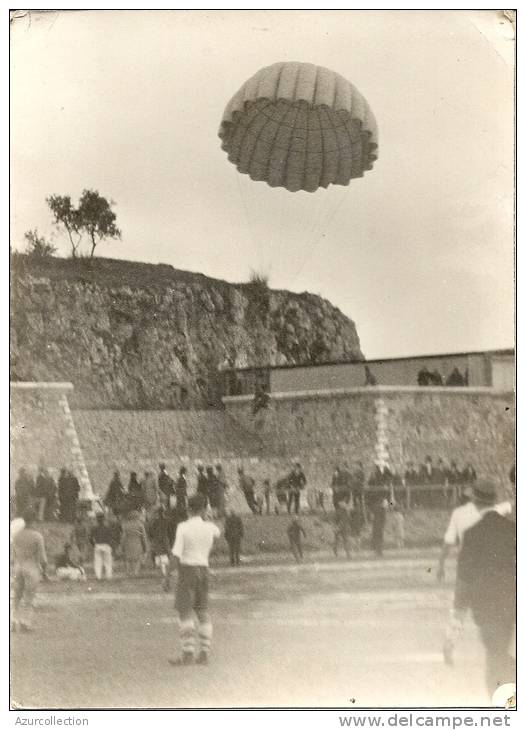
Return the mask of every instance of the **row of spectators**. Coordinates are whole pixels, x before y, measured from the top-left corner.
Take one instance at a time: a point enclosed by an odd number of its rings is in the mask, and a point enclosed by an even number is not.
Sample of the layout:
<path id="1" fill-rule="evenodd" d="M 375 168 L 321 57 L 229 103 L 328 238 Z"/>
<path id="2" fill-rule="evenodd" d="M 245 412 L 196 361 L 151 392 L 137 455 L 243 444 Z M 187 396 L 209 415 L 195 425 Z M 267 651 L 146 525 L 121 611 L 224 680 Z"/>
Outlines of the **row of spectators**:
<path id="1" fill-rule="evenodd" d="M 30 508 L 35 508 L 38 521 L 52 521 L 56 519 L 69 523 L 74 522 L 77 512 L 80 490 L 80 484 L 74 473 L 65 467 L 61 469 L 57 484 L 45 466 L 40 466 L 35 479 L 26 468 L 20 468 L 14 487 L 16 513 L 20 515 Z"/>
<path id="2" fill-rule="evenodd" d="M 456 387 L 469 386 L 469 374 L 467 368 L 463 376 L 458 367 L 454 368 L 445 380 L 441 373 L 436 369 L 429 371 L 427 367 L 424 366 L 419 372 L 417 378 L 418 385 L 423 386 L 443 386 L 443 385 Z"/>

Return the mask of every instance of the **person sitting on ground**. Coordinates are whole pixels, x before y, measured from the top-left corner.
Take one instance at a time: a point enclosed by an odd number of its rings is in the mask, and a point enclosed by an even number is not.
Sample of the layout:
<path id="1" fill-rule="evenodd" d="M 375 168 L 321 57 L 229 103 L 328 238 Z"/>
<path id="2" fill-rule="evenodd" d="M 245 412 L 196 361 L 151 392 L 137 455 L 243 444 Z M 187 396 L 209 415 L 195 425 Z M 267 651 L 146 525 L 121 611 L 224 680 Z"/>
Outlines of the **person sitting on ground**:
<path id="1" fill-rule="evenodd" d="M 64 543 L 63 551 L 55 560 L 56 575 L 59 580 L 84 581 L 86 580 L 85 572 L 78 559 L 74 558 L 72 546 L 70 543 Z"/>
<path id="2" fill-rule="evenodd" d="M 446 381 L 446 386 L 461 387 L 465 385 L 464 377 L 463 376 L 457 367 L 455 367 L 448 377 Z"/>
<path id="3" fill-rule="evenodd" d="M 298 517 L 296 515 L 291 521 L 287 529 L 287 533 L 294 558 L 298 564 L 303 561 L 303 551 L 302 538 L 306 537 L 306 533 Z"/>
<path id="4" fill-rule="evenodd" d="M 241 542 L 244 535 L 244 527 L 240 516 L 232 509 L 226 517 L 224 527 L 224 536 L 229 548 L 230 562 L 232 566 L 236 566 L 240 565 L 240 554 Z"/>
<path id="5" fill-rule="evenodd" d="M 77 516 L 77 518 L 70 534 L 69 543 L 78 551 L 79 559 L 79 563 L 82 565 L 88 560 L 90 547 L 90 526 L 88 517 L 85 513 Z"/>
<path id="6" fill-rule="evenodd" d="M 144 524 L 138 511 L 132 510 L 129 514 L 127 519 L 123 525 L 122 544 L 123 555 L 126 563 L 127 574 L 131 576 L 137 576 L 148 550 L 146 534 Z"/>

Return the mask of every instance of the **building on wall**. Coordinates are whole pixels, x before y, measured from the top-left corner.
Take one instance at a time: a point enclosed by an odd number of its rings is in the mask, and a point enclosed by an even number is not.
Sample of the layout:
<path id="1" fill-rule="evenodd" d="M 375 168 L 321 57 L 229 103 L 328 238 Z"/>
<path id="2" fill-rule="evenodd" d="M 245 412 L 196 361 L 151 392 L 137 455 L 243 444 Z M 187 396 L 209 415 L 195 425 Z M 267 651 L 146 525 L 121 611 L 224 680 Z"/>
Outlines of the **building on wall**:
<path id="1" fill-rule="evenodd" d="M 304 365 L 283 365 L 225 369 L 222 373 L 223 382 L 222 387 L 224 396 L 235 396 L 253 394 L 260 385 L 269 393 L 284 393 L 362 387 L 373 383 L 380 386 L 418 386 L 419 373 L 425 368 L 431 372 L 438 372 L 445 386 L 456 367 L 462 378 L 464 387 L 490 387 L 513 393 L 515 380 L 515 350 L 511 349 L 477 352 L 453 353 L 345 362 L 333 362 Z"/>

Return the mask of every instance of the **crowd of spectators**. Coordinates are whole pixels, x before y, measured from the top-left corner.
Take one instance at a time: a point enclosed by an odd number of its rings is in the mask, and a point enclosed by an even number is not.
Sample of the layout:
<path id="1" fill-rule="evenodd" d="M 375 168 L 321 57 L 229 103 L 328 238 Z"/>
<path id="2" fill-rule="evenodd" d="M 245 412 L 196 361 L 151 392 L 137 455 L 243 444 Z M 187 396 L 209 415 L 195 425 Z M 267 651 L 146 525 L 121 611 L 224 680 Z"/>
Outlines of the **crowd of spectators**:
<path id="1" fill-rule="evenodd" d="M 34 509 L 38 521 L 51 521 L 58 520 L 71 523 L 75 520 L 77 511 L 80 491 L 80 485 L 78 479 L 72 471 L 66 468 L 62 468 L 57 483 L 46 467 L 40 466 L 37 473 L 36 478 L 25 468 L 20 468 L 14 487 L 14 504 L 16 512 L 19 516 L 30 508 Z"/>
<path id="2" fill-rule="evenodd" d="M 419 386 L 443 386 L 443 385 L 456 387 L 469 386 L 469 375 L 467 369 L 463 375 L 457 367 L 454 367 L 450 374 L 445 379 L 436 367 L 433 371 L 429 371 L 425 365 L 418 373 L 417 380 Z"/>

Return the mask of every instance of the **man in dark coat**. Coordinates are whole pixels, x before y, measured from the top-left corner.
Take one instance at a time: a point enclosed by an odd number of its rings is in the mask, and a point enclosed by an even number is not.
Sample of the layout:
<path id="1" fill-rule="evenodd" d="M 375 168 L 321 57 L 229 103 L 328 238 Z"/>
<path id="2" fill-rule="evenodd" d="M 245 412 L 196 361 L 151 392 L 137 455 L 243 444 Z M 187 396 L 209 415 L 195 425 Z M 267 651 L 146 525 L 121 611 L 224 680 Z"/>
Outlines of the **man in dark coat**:
<path id="1" fill-rule="evenodd" d="M 54 480 L 45 467 L 40 466 L 35 485 L 35 491 L 34 493 L 38 503 L 38 522 L 49 521 L 55 519 L 56 503 L 56 494 L 57 488 Z"/>
<path id="2" fill-rule="evenodd" d="M 455 607 L 459 612 L 471 607 L 474 620 L 478 626 L 486 652 L 486 679 L 488 691 L 491 697 L 499 685 L 516 682 L 515 663 L 510 654 L 510 649 L 516 617 L 516 529 L 513 521 L 490 509 L 473 527 L 466 531 L 458 561 Z M 495 491 L 485 494 L 489 504 L 494 504 L 496 496 Z M 480 489 L 476 488 L 479 500 Z"/>
<path id="3" fill-rule="evenodd" d="M 197 467 L 197 487 L 196 492 L 202 496 L 205 502 L 205 510 L 207 506 L 209 498 L 208 481 L 207 477 L 204 471 L 204 467 L 201 463 Z"/>
<path id="4" fill-rule="evenodd" d="M 232 566 L 236 566 L 240 565 L 240 547 L 242 539 L 244 535 L 244 529 L 242 521 L 239 515 L 236 514 L 234 510 L 231 510 L 225 520 L 224 531 L 224 536 L 229 548 L 230 558 L 230 562 Z"/>
<path id="5" fill-rule="evenodd" d="M 58 486 L 60 507 L 60 515 L 61 521 L 71 524 L 75 522 L 77 514 L 77 507 L 80 490 L 80 484 L 74 474 L 68 470 L 64 469 L 61 473 Z"/>
<path id="6" fill-rule="evenodd" d="M 170 506 L 170 497 L 173 497 L 175 495 L 175 491 L 174 482 L 167 472 L 165 463 L 160 463 L 159 465 L 158 486 L 159 490 L 163 496 L 164 501 L 167 506 Z"/>
<path id="7" fill-rule="evenodd" d="M 418 372 L 417 381 L 419 386 L 427 386 L 431 384 L 432 380 L 432 375 L 425 366 Z"/>
<path id="8" fill-rule="evenodd" d="M 121 481 L 119 471 L 115 470 L 104 499 L 104 504 L 111 509 L 114 514 L 118 516 L 120 514 L 125 511 L 126 493 L 123 485 Z M 60 482 L 59 484 L 59 490 L 60 488 Z"/>
<path id="9" fill-rule="evenodd" d="M 300 508 L 300 496 L 301 492 L 305 487 L 307 481 L 304 473 L 299 463 L 295 463 L 293 469 L 289 475 L 289 493 L 287 507 L 288 512 L 290 515 L 293 504 L 294 504 L 294 510 L 296 515 L 298 515 Z"/>
<path id="10" fill-rule="evenodd" d="M 31 504 L 34 498 L 35 486 L 33 479 L 26 470 L 25 468 L 20 468 L 18 476 L 14 486 L 16 507 L 17 515 L 21 515 L 26 510 L 31 507 Z"/>
<path id="11" fill-rule="evenodd" d="M 457 367 L 455 367 L 448 377 L 446 381 L 446 386 L 461 387 L 465 385 L 464 378 Z"/>
<path id="12" fill-rule="evenodd" d="M 255 493 L 254 489 L 255 485 L 254 479 L 244 473 L 244 470 L 241 466 L 238 470 L 239 480 L 239 486 L 245 497 L 248 506 L 253 514 L 260 514 L 260 509 L 255 497 Z"/>

